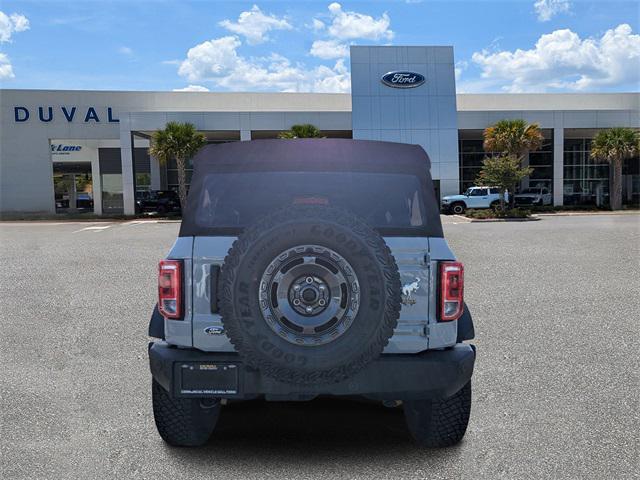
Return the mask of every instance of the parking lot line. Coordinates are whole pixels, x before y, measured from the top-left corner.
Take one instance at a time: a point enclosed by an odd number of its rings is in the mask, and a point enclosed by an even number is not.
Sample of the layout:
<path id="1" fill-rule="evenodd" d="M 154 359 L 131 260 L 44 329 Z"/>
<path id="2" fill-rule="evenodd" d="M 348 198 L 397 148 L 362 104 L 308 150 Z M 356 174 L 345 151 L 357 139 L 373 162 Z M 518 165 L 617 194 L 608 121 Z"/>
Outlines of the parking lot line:
<path id="1" fill-rule="evenodd" d="M 71 233 L 77 233 L 85 231 L 89 231 L 98 232 L 103 231 L 111 227 L 113 225 L 109 224 L 111 225 L 101 226 L 91 226 L 80 229 L 73 232 Z"/>

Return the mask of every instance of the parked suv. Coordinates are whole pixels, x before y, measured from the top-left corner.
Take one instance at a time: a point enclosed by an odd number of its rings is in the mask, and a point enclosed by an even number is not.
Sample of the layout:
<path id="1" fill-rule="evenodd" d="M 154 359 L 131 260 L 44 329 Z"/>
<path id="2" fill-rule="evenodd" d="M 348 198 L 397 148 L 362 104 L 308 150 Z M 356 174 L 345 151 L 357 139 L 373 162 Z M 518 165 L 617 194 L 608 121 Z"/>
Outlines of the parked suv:
<path id="1" fill-rule="evenodd" d="M 552 205 L 552 195 L 548 189 L 543 187 L 533 187 L 524 189 L 520 192 L 514 195 L 515 203 L 517 205 L 533 205 L 535 206 Z"/>
<path id="2" fill-rule="evenodd" d="M 149 345 L 153 408 L 158 433 L 167 443 L 177 446 L 198 446 L 209 440 L 225 402 L 261 398 L 270 401 L 310 401 L 319 395 L 360 396 L 389 405 L 402 405 L 409 429 L 417 442 L 430 447 L 446 447 L 461 441 L 469 420 L 475 348 L 463 341 L 474 338 L 473 322 L 463 299 L 464 284 L 463 265 L 457 261 L 444 238 L 426 153 L 420 146 L 382 142 L 339 139 L 300 139 L 292 140 L 261 140 L 205 146 L 194 159 L 194 171 L 179 236 L 166 258 L 159 263 L 158 301 L 150 322 L 149 335 L 158 339 Z"/>
<path id="3" fill-rule="evenodd" d="M 136 208 L 138 213 L 152 212 L 160 215 L 164 215 L 181 212 L 180 201 L 177 192 L 170 190 L 166 190 L 162 191 L 158 190 L 153 190 L 151 191 L 142 191 L 136 192 Z"/>
<path id="4" fill-rule="evenodd" d="M 500 192 L 499 188 L 491 187 L 470 187 L 462 195 L 452 195 L 443 197 L 441 203 L 442 209 L 444 213 L 463 214 L 468 209 L 486 209 L 490 208 L 497 209 L 500 205 Z M 505 193 L 505 201 L 508 201 L 508 193 Z"/>

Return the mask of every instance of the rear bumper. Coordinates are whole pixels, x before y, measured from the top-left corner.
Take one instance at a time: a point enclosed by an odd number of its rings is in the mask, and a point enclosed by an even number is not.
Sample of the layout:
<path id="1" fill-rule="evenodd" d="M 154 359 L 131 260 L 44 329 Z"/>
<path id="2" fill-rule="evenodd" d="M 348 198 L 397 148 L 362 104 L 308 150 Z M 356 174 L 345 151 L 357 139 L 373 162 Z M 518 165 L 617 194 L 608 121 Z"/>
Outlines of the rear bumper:
<path id="1" fill-rule="evenodd" d="M 428 351 L 417 354 L 384 354 L 354 376 L 342 382 L 331 384 L 300 386 L 279 382 L 244 364 L 237 353 L 215 353 L 173 347 L 162 341 L 149 343 L 150 368 L 153 378 L 175 397 L 250 399 L 264 396 L 268 400 L 306 400 L 319 395 L 360 396 L 382 400 L 430 398 L 447 398 L 459 390 L 471 379 L 476 355 L 474 346 L 460 343 L 449 349 L 438 351 Z"/>

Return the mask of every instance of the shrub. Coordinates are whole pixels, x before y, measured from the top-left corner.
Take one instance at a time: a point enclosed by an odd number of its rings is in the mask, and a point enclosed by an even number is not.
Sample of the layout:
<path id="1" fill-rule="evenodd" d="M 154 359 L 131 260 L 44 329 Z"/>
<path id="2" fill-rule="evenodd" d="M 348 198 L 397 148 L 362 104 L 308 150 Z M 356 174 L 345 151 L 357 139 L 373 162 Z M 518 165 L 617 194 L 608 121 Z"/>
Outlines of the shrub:
<path id="1" fill-rule="evenodd" d="M 465 215 L 469 218 L 476 219 L 488 219 L 511 218 L 527 218 L 531 216 L 531 211 L 526 209 L 518 208 L 512 208 L 514 209 L 509 209 L 502 212 L 497 212 L 492 209 L 485 209 L 477 210 L 471 209 L 466 211 Z"/>

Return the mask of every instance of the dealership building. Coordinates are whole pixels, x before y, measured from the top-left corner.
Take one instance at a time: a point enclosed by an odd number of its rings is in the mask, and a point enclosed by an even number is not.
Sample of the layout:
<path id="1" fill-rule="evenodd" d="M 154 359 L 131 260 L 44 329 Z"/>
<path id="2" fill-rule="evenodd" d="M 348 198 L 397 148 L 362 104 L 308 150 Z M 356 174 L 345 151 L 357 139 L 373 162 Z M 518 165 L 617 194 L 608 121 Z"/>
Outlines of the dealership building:
<path id="1" fill-rule="evenodd" d="M 583 94 L 456 94 L 453 47 L 391 46 L 372 47 L 356 46 L 351 47 L 351 94 L 293 93 L 146 92 L 39 90 L 0 90 L 0 213 L 93 211 L 97 214 L 133 214 L 140 191 L 176 189 L 177 175 L 175 163 L 162 164 L 148 155 L 149 137 L 169 121 L 190 122 L 213 143 L 273 138 L 296 123 L 312 123 L 327 137 L 381 140 L 422 145 L 432 160 L 431 170 L 438 196 L 459 193 L 473 184 L 485 155 L 482 146 L 482 130 L 501 119 L 521 119 L 539 124 L 545 139 L 543 147 L 523 160 L 534 170 L 522 187 L 545 187 L 552 193 L 554 205 L 608 203 L 609 165 L 589 159 L 590 141 L 599 130 L 619 126 L 640 129 L 640 93 Z M 639 159 L 626 161 L 623 170 L 623 204 L 638 204 L 640 192 Z"/>

